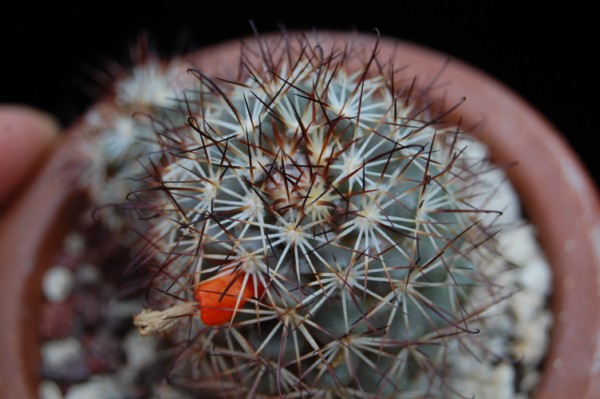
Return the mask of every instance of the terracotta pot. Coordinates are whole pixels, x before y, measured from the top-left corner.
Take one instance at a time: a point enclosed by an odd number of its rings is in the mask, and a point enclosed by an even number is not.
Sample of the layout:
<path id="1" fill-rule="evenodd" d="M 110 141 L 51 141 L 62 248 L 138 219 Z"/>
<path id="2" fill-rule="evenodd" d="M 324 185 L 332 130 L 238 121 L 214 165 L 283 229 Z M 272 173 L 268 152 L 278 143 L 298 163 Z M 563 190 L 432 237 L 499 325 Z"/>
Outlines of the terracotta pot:
<path id="1" fill-rule="evenodd" d="M 485 74 L 456 60 L 447 63 L 448 56 L 408 43 L 384 38 L 379 40 L 379 60 L 393 60 L 395 67 L 408 66 L 406 73 L 417 77 L 416 84 L 423 86 L 436 82 L 431 93 L 444 97 L 447 105 L 457 104 L 463 96 L 467 99 L 452 116 L 462 118 L 463 126 L 478 126 L 479 138 L 489 145 L 495 162 L 504 164 L 516 161 L 518 165 L 510 169 L 509 176 L 521 199 L 526 216 L 536 225 L 541 243 L 552 266 L 554 277 L 554 291 L 551 304 L 555 317 L 549 354 L 545 362 L 542 380 L 535 398 L 571 397 L 578 398 L 600 398 L 600 203 L 596 187 L 573 152 L 553 127 L 536 111 L 518 96 Z M 79 208 L 73 182 L 65 176 L 65 165 L 72 165 L 77 155 L 72 150 L 73 137 L 66 137 L 57 147 L 54 153 L 29 189 L 1 220 L 0 231 L 0 324 L 3 329 L 0 340 L 0 392 L 10 398 L 31 398 L 37 395 L 38 370 L 37 316 L 41 299 L 40 280 L 52 252 L 56 250 L 68 225 L 69 216 Z M 240 61 L 240 42 L 230 42 L 197 52 L 188 58 L 208 75 L 236 77 Z M 334 46 L 341 49 L 348 40 L 353 48 L 371 50 L 378 39 L 369 35 L 334 33 L 319 33 L 317 39 L 326 51 Z M 262 37 L 259 41 L 277 40 L 274 35 Z M 247 40 L 246 45 L 258 46 L 257 39 Z"/>

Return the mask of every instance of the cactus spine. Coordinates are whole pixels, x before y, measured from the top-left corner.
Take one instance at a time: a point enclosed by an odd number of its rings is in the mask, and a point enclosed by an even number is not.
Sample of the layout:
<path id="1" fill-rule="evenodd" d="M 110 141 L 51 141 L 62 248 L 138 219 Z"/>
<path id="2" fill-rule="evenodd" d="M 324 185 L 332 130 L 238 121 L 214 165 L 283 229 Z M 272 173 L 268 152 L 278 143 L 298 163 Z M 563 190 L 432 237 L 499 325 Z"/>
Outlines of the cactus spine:
<path id="1" fill-rule="evenodd" d="M 494 191 L 480 177 L 493 169 L 483 155 L 469 149 L 479 145 L 457 127 L 444 124 L 444 116 L 427 95 L 378 57 L 376 48 L 363 52 L 350 48 L 323 52 L 317 43 L 303 36 L 270 42 L 261 53 L 243 56 L 238 80 L 221 80 L 192 66 L 180 77 L 165 66 L 155 79 L 173 78 L 173 87 L 157 84 L 160 102 L 144 91 L 145 103 L 125 135 L 132 140 L 120 151 L 98 149 L 116 154 L 110 159 L 113 176 L 130 176 L 129 196 L 139 217 L 127 223 L 143 233 L 143 263 L 153 275 L 149 307 L 135 319 L 144 334 L 167 331 L 170 340 L 179 350 L 171 375 L 176 384 L 215 396 L 313 398 L 436 397 L 453 390 L 446 382 L 448 349 L 479 331 L 474 326 L 486 308 L 500 299 L 502 289 L 492 284 L 486 265 L 495 250 L 493 216 L 499 213 L 481 206 Z M 128 84 L 135 84 L 135 77 L 119 83 L 129 112 L 139 103 Z M 486 288 L 486 296 L 470 303 L 474 286 Z"/>

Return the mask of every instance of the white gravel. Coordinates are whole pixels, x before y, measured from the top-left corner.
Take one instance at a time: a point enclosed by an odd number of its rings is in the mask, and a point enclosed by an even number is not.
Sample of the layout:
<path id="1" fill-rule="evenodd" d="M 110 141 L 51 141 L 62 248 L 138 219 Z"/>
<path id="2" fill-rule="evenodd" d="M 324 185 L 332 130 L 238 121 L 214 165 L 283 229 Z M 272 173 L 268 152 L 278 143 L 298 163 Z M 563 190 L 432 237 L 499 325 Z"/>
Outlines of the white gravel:
<path id="1" fill-rule="evenodd" d="M 142 337 L 136 329 L 132 329 L 125 338 L 123 342 L 123 348 L 127 359 L 128 367 L 136 371 L 139 370 L 157 359 L 157 347 L 158 340 L 156 336 L 148 337 Z"/>
<path id="2" fill-rule="evenodd" d="M 485 311 L 483 320 L 471 323 L 470 328 L 477 328 L 481 331 L 470 339 L 462 341 L 465 347 L 454 343 L 448 350 L 448 362 L 452 366 L 448 380 L 450 385 L 463 395 L 479 399 L 524 399 L 529 397 L 540 377 L 538 369 L 541 361 L 548 349 L 552 315 L 546 304 L 551 291 L 552 277 L 550 267 L 537 241 L 535 229 L 521 218 L 519 199 L 503 171 L 498 170 L 480 176 L 490 191 L 489 195 L 480 197 L 475 206 L 484 209 L 499 209 L 503 211 L 502 216 L 485 215 L 484 219 L 495 222 L 501 229 L 495 237 L 498 243 L 498 253 L 481 254 L 481 264 L 485 265 L 484 274 L 493 277 L 493 282 L 503 287 L 496 292 L 497 298 L 509 297 L 492 305 Z M 489 298 L 489 287 L 479 286 L 474 289 L 471 295 L 475 303 L 480 302 L 476 298 Z M 487 150 L 478 143 L 469 143 L 467 153 L 480 157 Z M 512 362 L 518 362 L 519 372 L 518 376 Z M 457 397 L 448 393 L 448 397 Z"/>
<path id="3" fill-rule="evenodd" d="M 109 376 L 96 376 L 84 383 L 77 384 L 70 387 L 65 396 L 65 399 L 126 399 L 127 395 L 123 392 L 115 381 L 113 377 Z"/>
<path id="4" fill-rule="evenodd" d="M 523 226 L 501 233 L 498 237 L 504 252 L 511 263 L 510 267 L 511 271 L 503 274 L 502 284 L 519 290 L 507 299 L 492 306 L 485 313 L 489 317 L 479 324 L 475 323 L 471 327 L 480 328 L 481 332 L 470 341 L 470 348 L 477 356 L 456 346 L 450 349 L 449 362 L 453 367 L 450 377 L 450 385 L 465 395 L 480 399 L 523 399 L 529 397 L 540 377 L 538 367 L 549 346 L 549 333 L 552 323 L 552 315 L 547 306 L 547 301 L 551 288 L 551 275 L 550 268 L 535 238 L 535 233 L 531 226 Z M 507 262 L 500 259 L 490 264 L 491 274 L 496 272 L 492 269 L 506 268 Z M 518 362 L 522 379 L 518 381 L 512 361 Z M 484 353 L 478 350 L 479 344 L 493 351 Z"/>
<path id="5" fill-rule="evenodd" d="M 478 399 L 526 399 L 539 380 L 538 367 L 548 347 L 552 316 L 547 307 L 547 298 L 550 293 L 552 280 L 550 268 L 536 240 L 535 230 L 520 219 L 519 204 L 516 195 L 508 183 L 498 186 L 498 182 L 506 179 L 502 172 L 498 171 L 484 177 L 494 193 L 477 206 L 487 209 L 504 209 L 502 217 L 490 213 L 486 218 L 496 218 L 500 225 L 517 225 L 501 232 L 496 236 L 503 259 L 492 253 L 482 259 L 488 267 L 487 275 L 494 276 L 494 282 L 507 288 L 497 293 L 499 299 L 504 294 L 511 294 L 508 298 L 489 307 L 482 321 L 474 322 L 469 326 L 482 331 L 468 340 L 468 348 L 455 342 L 448 349 L 448 361 L 451 366 L 447 381 L 458 393 Z M 133 328 L 121 344 L 128 362 L 113 375 L 95 376 L 86 382 L 73 385 L 68 389 L 64 399 L 119 399 L 127 397 L 127 390 L 140 370 L 157 359 L 157 337 L 140 337 Z M 58 367 L 84 356 L 83 346 L 75 337 L 45 343 L 41 350 L 44 367 Z M 71 293 L 74 279 L 73 273 L 65 266 L 55 266 L 49 270 L 43 281 L 43 293 L 50 302 L 61 302 Z M 139 300 L 113 301 L 107 304 L 107 314 L 118 318 L 131 316 L 141 307 Z M 152 387 L 155 398 L 188 398 L 183 392 L 162 383 Z M 63 399 L 58 385 L 51 381 L 44 381 L 40 386 L 40 399 Z M 94 265 L 87 265 L 76 273 L 78 281 L 96 282 L 100 275 Z M 86 248 L 77 234 L 69 236 L 65 243 L 68 252 L 78 253 Z M 473 297 L 489 298 L 488 287 L 480 286 L 473 290 Z M 515 359 L 519 362 L 519 376 L 512 363 Z"/>
<path id="6" fill-rule="evenodd" d="M 77 257 L 84 255 L 86 248 L 85 238 L 80 233 L 76 232 L 71 232 L 65 237 L 64 242 L 64 247 L 65 253 L 72 256 Z"/>
<path id="7" fill-rule="evenodd" d="M 75 278 L 78 283 L 89 284 L 89 285 L 99 283 L 102 277 L 102 275 L 98 267 L 90 263 L 86 263 L 79 266 L 75 272 Z"/>
<path id="8" fill-rule="evenodd" d="M 79 360 L 85 356 L 84 349 L 80 341 L 74 337 L 69 337 L 64 339 L 49 341 L 45 343 L 41 346 L 41 359 L 43 364 L 47 367 L 53 369 L 59 369 L 65 366 L 67 363 Z"/>
<path id="9" fill-rule="evenodd" d="M 40 383 L 39 390 L 38 394 L 40 399 L 63 399 L 64 397 L 57 383 L 51 380 L 45 380 Z"/>
<path id="10" fill-rule="evenodd" d="M 48 270 L 45 274 L 42 283 L 42 291 L 47 301 L 55 303 L 64 301 L 70 295 L 74 282 L 74 276 L 70 269 L 61 265 L 55 265 Z"/>

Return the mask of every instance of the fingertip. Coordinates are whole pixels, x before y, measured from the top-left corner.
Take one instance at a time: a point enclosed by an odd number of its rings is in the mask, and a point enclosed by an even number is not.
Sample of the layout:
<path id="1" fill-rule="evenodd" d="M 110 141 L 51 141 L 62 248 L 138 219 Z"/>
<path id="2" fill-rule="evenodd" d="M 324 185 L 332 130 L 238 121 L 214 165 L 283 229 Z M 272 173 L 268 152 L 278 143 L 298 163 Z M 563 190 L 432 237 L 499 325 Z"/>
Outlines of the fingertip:
<path id="1" fill-rule="evenodd" d="M 20 132 L 33 138 L 44 140 L 51 141 L 56 137 L 61 129 L 59 122 L 54 116 L 35 108 L 24 105 L 2 104 L 0 107 L 0 134 L 3 136 Z"/>
<path id="2" fill-rule="evenodd" d="M 40 158 L 58 136 L 60 126 L 57 120 L 50 115 L 31 107 L 16 105 L 0 105 L 0 205 L 15 193 L 26 178 L 32 173 Z"/>

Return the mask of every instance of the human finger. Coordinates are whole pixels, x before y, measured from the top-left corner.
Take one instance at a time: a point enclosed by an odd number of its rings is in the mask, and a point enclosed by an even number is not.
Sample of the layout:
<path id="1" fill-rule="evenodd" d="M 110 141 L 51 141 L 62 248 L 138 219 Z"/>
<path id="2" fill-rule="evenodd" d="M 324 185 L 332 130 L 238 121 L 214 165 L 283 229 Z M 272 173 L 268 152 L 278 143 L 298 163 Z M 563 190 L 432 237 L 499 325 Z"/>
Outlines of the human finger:
<path id="1" fill-rule="evenodd" d="M 19 189 L 33 172 L 43 153 L 56 138 L 60 129 L 59 125 L 55 118 L 38 110 L 26 106 L 12 105 L 0 105 L 0 206 L 4 205 Z"/>

